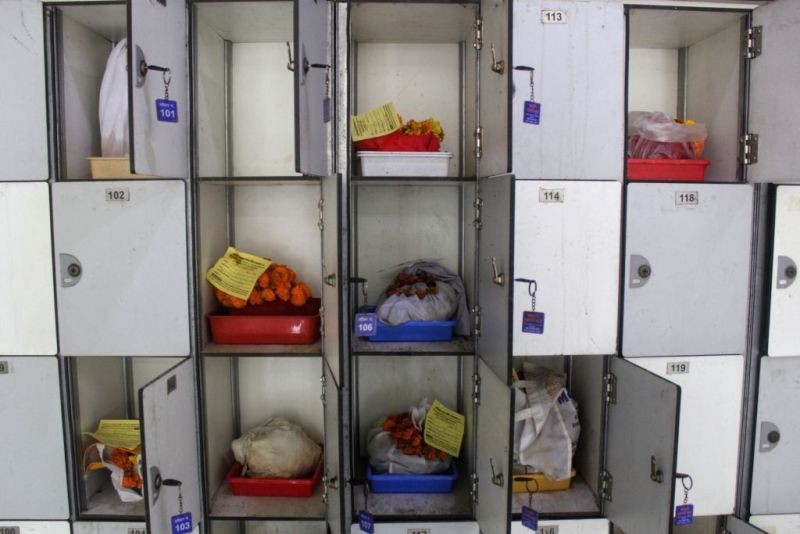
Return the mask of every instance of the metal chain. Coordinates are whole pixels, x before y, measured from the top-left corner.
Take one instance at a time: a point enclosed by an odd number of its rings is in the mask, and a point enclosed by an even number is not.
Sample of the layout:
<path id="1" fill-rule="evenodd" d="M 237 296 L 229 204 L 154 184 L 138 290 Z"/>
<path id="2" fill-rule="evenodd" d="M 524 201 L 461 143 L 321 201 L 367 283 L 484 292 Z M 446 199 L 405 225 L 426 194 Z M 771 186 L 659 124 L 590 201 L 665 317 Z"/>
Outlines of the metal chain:
<path id="1" fill-rule="evenodd" d="M 179 515 L 183 515 L 183 500 L 181 487 L 180 484 L 178 487 L 178 491 Z"/>
<path id="2" fill-rule="evenodd" d="M 167 69 L 163 71 L 162 76 L 165 88 L 165 100 L 169 100 L 169 86 L 171 82 L 171 73 L 169 69 Z"/>

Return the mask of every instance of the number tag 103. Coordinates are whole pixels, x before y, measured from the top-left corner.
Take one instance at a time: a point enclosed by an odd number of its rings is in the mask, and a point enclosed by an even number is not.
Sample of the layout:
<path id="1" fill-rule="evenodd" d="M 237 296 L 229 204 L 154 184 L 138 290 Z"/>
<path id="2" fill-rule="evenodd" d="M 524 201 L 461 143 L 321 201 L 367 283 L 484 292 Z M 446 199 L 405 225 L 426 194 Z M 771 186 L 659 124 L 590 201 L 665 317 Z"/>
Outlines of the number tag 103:
<path id="1" fill-rule="evenodd" d="M 171 517 L 172 534 L 189 534 L 192 530 L 192 516 L 191 512 L 181 514 L 177 515 Z"/>

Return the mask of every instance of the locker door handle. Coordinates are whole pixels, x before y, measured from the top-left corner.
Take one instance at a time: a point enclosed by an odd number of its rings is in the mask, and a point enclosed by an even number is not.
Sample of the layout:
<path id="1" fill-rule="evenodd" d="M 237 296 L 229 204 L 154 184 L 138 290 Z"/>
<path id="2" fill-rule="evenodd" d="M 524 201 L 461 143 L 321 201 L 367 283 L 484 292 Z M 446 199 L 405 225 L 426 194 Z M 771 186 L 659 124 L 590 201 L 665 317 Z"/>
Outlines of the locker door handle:
<path id="1" fill-rule="evenodd" d="M 643 287 L 649 280 L 652 274 L 652 268 L 649 261 L 644 256 L 633 254 L 630 257 L 629 280 L 629 287 L 632 289 Z"/>
<path id="2" fill-rule="evenodd" d="M 776 448 L 779 442 L 781 437 L 779 429 L 777 425 L 768 421 L 762 421 L 760 429 L 759 448 L 759 452 L 762 453 L 769 452 Z"/>
<path id="3" fill-rule="evenodd" d="M 776 289 L 785 289 L 791 286 L 794 282 L 797 276 L 797 267 L 795 262 L 789 256 L 778 256 L 777 269 L 777 276 Z"/>
<path id="4" fill-rule="evenodd" d="M 64 253 L 59 253 L 60 273 L 60 278 L 62 287 L 72 287 L 78 284 L 81 279 L 83 270 L 81 262 L 75 256 Z"/>

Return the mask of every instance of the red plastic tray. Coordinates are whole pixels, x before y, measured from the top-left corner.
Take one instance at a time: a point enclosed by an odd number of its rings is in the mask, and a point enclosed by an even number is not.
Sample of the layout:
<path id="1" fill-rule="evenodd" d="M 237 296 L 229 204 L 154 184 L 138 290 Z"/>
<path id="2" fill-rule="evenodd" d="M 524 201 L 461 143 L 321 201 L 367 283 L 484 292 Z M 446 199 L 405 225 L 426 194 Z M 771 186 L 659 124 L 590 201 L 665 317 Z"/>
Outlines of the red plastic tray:
<path id="1" fill-rule="evenodd" d="M 320 298 L 311 298 L 303 307 L 295 307 L 288 303 L 280 302 L 268 303 L 256 306 L 248 306 L 240 310 L 232 309 L 223 309 L 208 316 L 213 341 L 222 344 L 312 344 L 320 338 Z"/>
<path id="2" fill-rule="evenodd" d="M 654 180 L 677 181 L 703 181 L 705 173 L 710 161 L 698 159 L 640 159 L 628 158 L 627 163 L 627 176 L 629 180 Z"/>
<path id="3" fill-rule="evenodd" d="M 323 467 L 323 455 L 321 455 L 319 463 L 310 478 L 302 479 L 260 478 L 239 477 L 243 465 L 234 463 L 226 478 L 234 495 L 241 496 L 301 497 L 311 497 L 314 492 L 314 488 L 321 478 Z"/>

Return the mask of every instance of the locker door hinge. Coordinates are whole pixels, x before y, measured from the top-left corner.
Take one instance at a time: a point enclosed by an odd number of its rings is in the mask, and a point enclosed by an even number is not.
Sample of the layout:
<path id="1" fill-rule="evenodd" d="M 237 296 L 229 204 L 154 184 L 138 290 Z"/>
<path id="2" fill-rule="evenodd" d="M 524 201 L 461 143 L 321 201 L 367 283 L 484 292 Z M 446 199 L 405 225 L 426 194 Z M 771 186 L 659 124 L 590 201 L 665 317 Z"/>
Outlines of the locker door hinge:
<path id="1" fill-rule="evenodd" d="M 613 478 L 611 474 L 607 471 L 604 470 L 600 472 L 599 477 L 598 485 L 601 499 L 606 500 L 604 501 L 612 502 Z"/>
<path id="2" fill-rule="evenodd" d="M 325 334 L 325 319 L 324 306 L 320 306 L 319 312 L 320 320 L 320 334 L 321 338 L 324 338 Z"/>
<path id="3" fill-rule="evenodd" d="M 605 395 L 605 399 L 606 403 L 611 404 L 616 404 L 616 400 L 617 378 L 613 373 L 609 373 L 604 376 Z"/>
<path id="4" fill-rule="evenodd" d="M 762 52 L 762 35 L 763 31 L 761 26 L 755 26 L 745 30 L 743 38 L 743 54 L 745 59 L 753 59 L 759 57 Z"/>
<path id="5" fill-rule="evenodd" d="M 326 382 L 327 382 L 326 378 L 323 374 L 320 379 L 321 387 L 321 396 L 320 396 L 323 406 L 325 406 L 327 401 L 326 394 Z"/>
<path id="6" fill-rule="evenodd" d="M 473 317 L 473 332 L 475 337 L 480 337 L 481 333 L 480 324 L 480 319 L 481 313 L 479 305 L 475 305 L 472 309 Z"/>
<path id="7" fill-rule="evenodd" d="M 470 494 L 473 504 L 478 504 L 478 478 L 477 473 L 473 472 L 471 475 L 471 487 Z"/>
<path id="8" fill-rule="evenodd" d="M 472 377 L 473 385 L 473 390 L 472 397 L 474 405 L 480 405 L 480 388 L 481 380 L 479 374 L 475 373 Z"/>
<path id="9" fill-rule="evenodd" d="M 482 222 L 481 211 L 483 204 L 483 200 L 479 197 L 475 199 L 473 204 L 474 210 L 474 216 L 473 225 L 476 230 L 480 230 L 482 226 Z"/>
<path id="10" fill-rule="evenodd" d="M 758 162 L 759 142 L 759 135 L 757 134 L 747 133 L 740 138 L 740 162 L 744 165 L 751 165 Z"/>
<path id="11" fill-rule="evenodd" d="M 473 45 L 474 49 L 480 51 L 482 48 L 483 41 L 482 32 L 482 17 L 478 16 L 480 17 L 476 17 L 474 26 L 475 32 L 475 39 Z"/>
<path id="12" fill-rule="evenodd" d="M 318 203 L 318 227 L 320 231 L 324 231 L 324 221 L 323 217 L 324 213 L 324 199 L 320 199 Z"/>
<path id="13" fill-rule="evenodd" d="M 474 134 L 475 138 L 475 156 L 478 160 L 482 158 L 482 136 L 483 128 L 479 126 L 476 129 Z"/>

